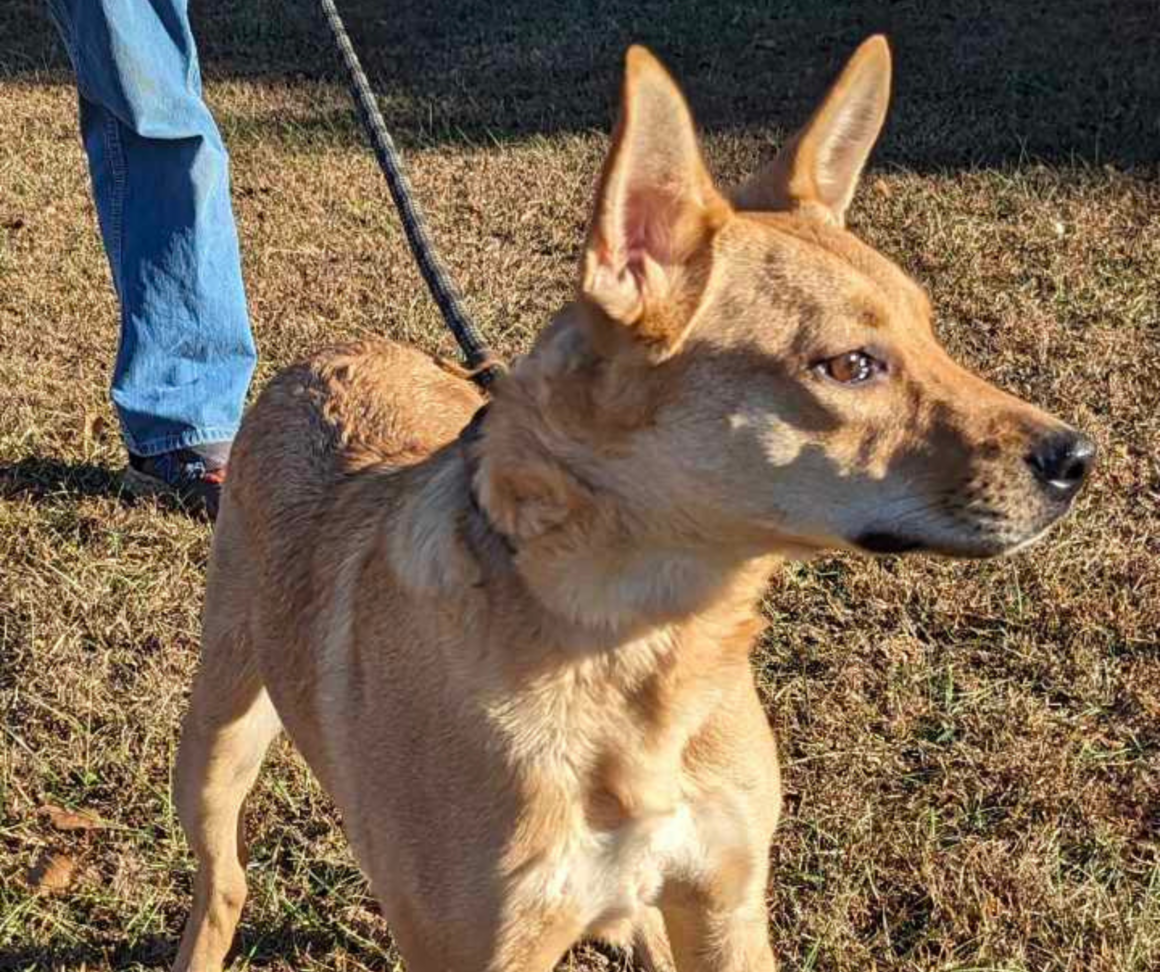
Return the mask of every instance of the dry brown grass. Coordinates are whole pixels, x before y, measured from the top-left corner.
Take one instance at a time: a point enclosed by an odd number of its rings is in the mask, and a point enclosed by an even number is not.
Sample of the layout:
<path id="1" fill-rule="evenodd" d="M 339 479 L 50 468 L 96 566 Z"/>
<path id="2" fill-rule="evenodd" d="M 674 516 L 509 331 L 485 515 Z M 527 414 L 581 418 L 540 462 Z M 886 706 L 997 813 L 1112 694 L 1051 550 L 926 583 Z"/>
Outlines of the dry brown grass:
<path id="1" fill-rule="evenodd" d="M 378 7 L 356 3 L 355 33 L 373 43 L 375 66 L 440 242 L 488 332 L 507 353 L 519 351 L 568 291 L 621 47 L 630 36 L 651 39 L 687 79 L 711 134 L 708 153 L 724 177 L 741 175 L 820 90 L 826 71 L 871 27 L 892 26 L 899 50 L 898 115 L 856 208 L 856 228 L 930 287 L 947 344 L 986 375 L 1089 430 L 1103 450 L 1098 476 L 1065 526 L 1029 554 L 989 564 L 831 558 L 774 577 L 766 604 L 771 626 L 754 661 L 784 753 L 787 811 L 775 845 L 770 901 L 776 947 L 787 970 L 1000 970 L 1143 972 L 1160 967 L 1160 207 L 1156 8 L 1150 2 L 960 5 L 932 14 L 912 4 L 706 5 L 596 4 L 566 19 L 562 3 L 490 10 L 439 1 Z M 168 797 L 170 760 L 195 654 L 208 529 L 150 504 L 130 505 L 116 494 L 121 453 L 104 388 L 115 345 L 115 312 L 75 128 L 73 98 L 37 3 L 21 0 L 0 14 L 0 969 L 164 967 L 188 901 L 190 864 Z M 391 334 L 430 348 L 450 349 L 403 246 L 373 163 L 362 149 L 313 22 L 274 0 L 199 5 L 212 102 L 234 153 L 236 199 L 263 378 L 304 351 L 358 334 Z M 240 938 L 239 968 L 391 969 L 396 961 L 323 796 L 291 752 L 278 751 L 252 800 L 252 896 Z M 92 810 L 113 827 L 60 832 L 37 810 L 47 804 Z M 67 856 L 62 890 L 32 894 L 26 875 Z M 569 959 L 571 969 L 621 967 L 620 957 L 588 951 Z"/>

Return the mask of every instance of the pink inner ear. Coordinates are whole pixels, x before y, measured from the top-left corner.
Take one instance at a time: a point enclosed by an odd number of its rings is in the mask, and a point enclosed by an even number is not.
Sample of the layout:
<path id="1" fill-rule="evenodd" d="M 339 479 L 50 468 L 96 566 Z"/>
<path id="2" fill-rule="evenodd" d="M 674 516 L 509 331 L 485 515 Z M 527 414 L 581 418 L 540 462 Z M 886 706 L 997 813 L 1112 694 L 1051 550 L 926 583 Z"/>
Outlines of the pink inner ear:
<path id="1" fill-rule="evenodd" d="M 659 264 L 666 265 L 672 262 L 674 224 L 678 214 L 677 202 L 672 194 L 655 188 L 631 188 L 627 191 L 622 222 L 623 245 L 630 268 L 634 265 L 643 266 L 643 259 L 646 255 Z"/>

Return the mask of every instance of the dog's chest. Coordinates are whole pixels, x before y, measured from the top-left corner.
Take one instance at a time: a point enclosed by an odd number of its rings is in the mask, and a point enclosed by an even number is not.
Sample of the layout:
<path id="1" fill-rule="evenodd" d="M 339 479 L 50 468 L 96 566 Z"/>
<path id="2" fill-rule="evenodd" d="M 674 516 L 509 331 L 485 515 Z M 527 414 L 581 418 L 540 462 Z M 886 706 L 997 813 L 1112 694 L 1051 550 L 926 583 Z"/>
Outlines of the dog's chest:
<path id="1" fill-rule="evenodd" d="M 524 779 L 537 782 L 528 791 L 520 832 L 539 837 L 518 849 L 507 861 L 521 872 L 516 909 L 575 915 L 587 936 L 616 939 L 612 931 L 634 921 L 644 908 L 657 904 L 668 885 L 704 885 L 723 851 L 746 840 L 730 795 L 718 791 L 710 801 L 685 788 L 681 755 L 686 741 L 719 701 L 719 691 L 702 683 L 694 697 L 683 697 L 676 713 L 662 718 L 647 707 L 648 699 L 662 699 L 671 687 L 659 684 L 658 659 L 669 647 L 668 634 L 622 650 L 614 663 L 598 662 L 579 667 L 492 711 L 513 762 L 521 766 Z"/>
<path id="2" fill-rule="evenodd" d="M 563 908 L 582 917 L 586 934 L 600 936 L 616 924 L 633 920 L 643 908 L 656 904 L 666 880 L 692 881 L 707 869 L 707 851 L 700 838 L 697 821 L 687 804 L 672 811 L 631 822 L 612 830 L 597 830 L 581 825 L 550 849 L 525 876 L 522 889 L 527 904 L 553 911 Z"/>

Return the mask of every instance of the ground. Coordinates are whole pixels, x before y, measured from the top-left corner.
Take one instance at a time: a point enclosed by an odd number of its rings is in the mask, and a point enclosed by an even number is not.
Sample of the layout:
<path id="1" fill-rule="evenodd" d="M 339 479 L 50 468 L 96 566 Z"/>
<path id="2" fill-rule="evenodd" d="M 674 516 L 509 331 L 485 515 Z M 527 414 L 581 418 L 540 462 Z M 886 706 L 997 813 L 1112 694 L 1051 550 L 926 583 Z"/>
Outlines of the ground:
<path id="1" fill-rule="evenodd" d="M 773 578 L 765 603 L 770 625 L 753 661 L 783 755 L 787 810 L 774 846 L 769 901 L 775 947 L 786 970 L 1142 972 L 1160 967 L 1160 94 L 1160 16 L 1152 0 L 765 3 L 406 0 L 347 0 L 351 23 L 438 239 L 484 329 L 505 354 L 519 352 L 569 291 L 626 42 L 648 41 L 687 83 L 714 168 L 726 182 L 744 174 L 800 121 L 842 59 L 871 30 L 888 30 L 896 48 L 895 113 L 852 213 L 853 229 L 900 262 L 930 289 L 946 344 L 981 373 L 1089 431 L 1101 449 L 1100 469 L 1070 519 L 1034 550 L 992 564 L 836 557 L 788 568 Z M 191 863 L 169 799 L 169 771 L 195 656 L 209 529 L 175 512 L 118 495 L 122 453 L 105 390 L 116 343 L 116 309 L 96 231 L 68 73 L 38 0 L 10 0 L 0 11 L 0 969 L 161 969 L 169 962 L 189 898 Z M 449 352 L 336 74 L 334 57 L 308 3 L 194 1 L 210 100 L 233 154 L 235 197 L 254 327 L 263 358 L 257 383 L 305 351 L 355 336 L 385 334 Z M 237 968 L 322 970 L 398 967 L 325 796 L 285 746 L 272 759 L 250 806 L 252 896 L 240 935 Z M 586 949 L 565 961 L 570 970 L 625 968 L 623 956 Z"/>

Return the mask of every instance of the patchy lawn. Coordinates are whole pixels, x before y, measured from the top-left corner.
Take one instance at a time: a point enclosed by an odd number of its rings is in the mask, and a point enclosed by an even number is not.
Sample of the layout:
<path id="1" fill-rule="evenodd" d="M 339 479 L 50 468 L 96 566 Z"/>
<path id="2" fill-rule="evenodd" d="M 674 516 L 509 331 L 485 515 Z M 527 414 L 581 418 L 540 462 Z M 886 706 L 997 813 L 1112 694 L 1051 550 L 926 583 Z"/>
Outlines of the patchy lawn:
<path id="1" fill-rule="evenodd" d="M 947 345 L 983 374 L 1084 428 L 1100 443 L 1101 465 L 1073 515 L 1043 545 L 1006 561 L 978 564 L 831 557 L 773 577 L 766 604 L 771 627 L 753 660 L 783 752 L 787 812 L 774 847 L 770 905 L 776 949 L 786 970 L 945 970 L 1143 972 L 1160 967 L 1160 126 L 1160 14 L 1151 0 L 931 4 L 638 2 L 472 4 L 464 0 L 348 1 L 351 22 L 442 248 L 487 332 L 505 353 L 519 352 L 568 293 L 626 42 L 649 41 L 687 84 L 715 169 L 728 181 L 746 173 L 808 110 L 843 57 L 871 30 L 887 29 L 896 47 L 896 112 L 853 212 L 853 228 L 903 264 L 930 288 Z M 116 313 L 76 129 L 74 93 L 38 0 L 11 0 L 0 13 L 0 969 L 163 969 L 171 958 L 189 899 L 191 864 L 167 794 L 178 723 L 195 658 L 209 528 L 149 503 L 131 504 L 118 495 L 122 453 L 105 390 L 116 343 Z M 451 350 L 407 253 L 375 165 L 360 140 L 322 28 L 302 3 L 195 1 L 210 98 L 233 154 L 235 194 L 263 382 L 276 368 L 323 344 L 376 333 Z M 285 746 L 274 755 L 251 801 L 251 893 L 239 942 L 238 967 L 286 970 L 393 968 L 397 961 L 323 795 Z M 573 970 L 624 968 L 622 956 L 587 950 L 567 960 Z"/>

